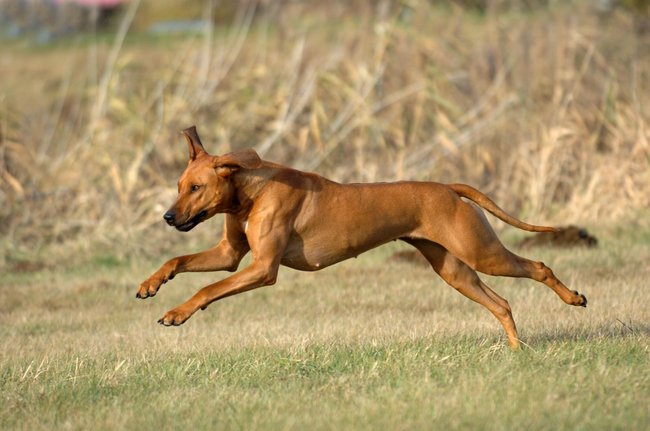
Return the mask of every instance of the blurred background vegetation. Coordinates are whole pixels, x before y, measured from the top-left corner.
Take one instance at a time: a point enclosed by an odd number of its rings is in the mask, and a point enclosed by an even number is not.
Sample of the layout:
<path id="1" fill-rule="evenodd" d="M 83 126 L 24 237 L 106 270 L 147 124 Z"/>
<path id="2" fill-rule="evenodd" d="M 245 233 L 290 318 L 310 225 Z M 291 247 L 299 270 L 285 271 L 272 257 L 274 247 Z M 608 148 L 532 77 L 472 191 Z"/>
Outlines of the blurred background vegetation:
<path id="1" fill-rule="evenodd" d="M 40 255 L 44 259 L 65 260 L 65 250 L 81 251 L 106 247 L 123 259 L 134 253 L 154 255 L 189 236 L 170 233 L 160 217 L 175 197 L 176 179 L 185 166 L 187 153 L 178 130 L 196 124 L 210 153 L 221 153 L 252 146 L 266 159 L 319 173 L 339 181 L 388 181 L 406 179 L 469 183 L 484 190 L 508 211 L 533 223 L 577 223 L 630 222 L 650 207 L 650 152 L 647 108 L 650 104 L 650 1 L 640 0 L 561 1 L 557 0 L 360 1 L 255 1 L 165 0 L 95 1 L 0 0 L 0 268 Z M 190 236 L 190 241 L 216 241 L 221 222 L 217 219 Z"/>

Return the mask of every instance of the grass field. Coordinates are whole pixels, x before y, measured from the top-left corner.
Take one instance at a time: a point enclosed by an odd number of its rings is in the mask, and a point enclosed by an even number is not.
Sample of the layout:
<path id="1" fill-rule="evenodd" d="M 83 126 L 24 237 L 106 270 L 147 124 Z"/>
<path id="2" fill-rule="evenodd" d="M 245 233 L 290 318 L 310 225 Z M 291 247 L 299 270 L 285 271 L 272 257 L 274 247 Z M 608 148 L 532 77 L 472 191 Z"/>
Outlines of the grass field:
<path id="1" fill-rule="evenodd" d="M 168 283 L 154 299 L 142 301 L 133 298 L 137 284 L 162 261 L 121 261 L 113 256 L 95 256 L 64 272 L 55 268 L 6 274 L 0 283 L 0 394 L 0 427 L 7 429 L 306 429 L 518 429 L 646 429 L 650 424 L 648 401 L 650 397 L 650 266 L 650 225 L 642 221 L 595 229 L 602 243 L 598 249 L 537 250 L 526 254 L 545 260 L 568 285 L 585 293 L 590 300 L 588 309 L 567 307 L 544 285 L 522 280 L 488 278 L 487 282 L 510 301 L 525 347 L 519 352 L 510 351 L 499 323 L 486 311 L 446 286 L 427 268 L 386 260 L 401 245 L 391 244 L 318 273 L 302 273 L 282 268 L 278 284 L 216 303 L 180 328 L 165 328 L 155 323 L 163 313 L 221 274 L 185 274 Z M 203 225 L 190 235 L 206 236 L 212 229 Z"/>
<path id="2" fill-rule="evenodd" d="M 218 1 L 132 0 L 111 31 L 80 34 L 37 47 L 27 39 L 0 42 L 0 429 L 421 429 L 650 430 L 650 133 L 650 18 L 645 1 L 621 1 L 610 11 L 595 8 L 592 1 L 373 1 Z M 136 286 L 168 258 L 214 245 L 221 219 L 212 220 L 184 235 L 165 226 L 160 217 L 176 196 L 176 179 L 187 163 L 187 150 L 178 131 L 196 123 L 208 152 L 219 153 L 253 146 L 264 159 L 315 172 L 340 182 L 415 180 L 468 183 L 482 190 L 512 214 L 535 224 L 585 226 L 601 240 L 598 249 L 534 250 L 521 253 L 546 262 L 567 285 L 589 297 L 588 309 L 568 307 L 546 287 L 533 281 L 483 278 L 510 302 L 525 347 L 512 353 L 495 317 L 442 283 L 430 269 L 388 259 L 406 245 L 394 243 L 315 274 L 281 268 L 278 284 L 218 302 L 179 328 L 165 328 L 155 323 L 164 313 L 224 274 L 182 274 L 148 301 L 135 300 Z M 202 32 L 180 35 L 153 35 L 142 32 L 153 20 L 202 17 L 214 17 Z M 494 223 L 511 248 L 523 233 Z"/>

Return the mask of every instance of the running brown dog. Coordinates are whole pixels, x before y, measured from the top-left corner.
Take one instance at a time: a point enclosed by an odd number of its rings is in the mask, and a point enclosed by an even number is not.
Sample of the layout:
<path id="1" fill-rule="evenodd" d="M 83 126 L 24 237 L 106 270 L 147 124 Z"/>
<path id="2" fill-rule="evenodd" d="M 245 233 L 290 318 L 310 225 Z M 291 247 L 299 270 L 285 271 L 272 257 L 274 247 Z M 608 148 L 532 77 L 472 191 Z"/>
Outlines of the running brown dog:
<path id="1" fill-rule="evenodd" d="M 239 272 L 200 290 L 185 303 L 167 312 L 159 321 L 163 326 L 181 325 L 197 311 L 222 298 L 275 283 L 280 265 L 306 271 L 317 271 L 398 238 L 418 249 L 446 282 L 468 298 L 486 307 L 502 324 L 513 349 L 520 345 L 509 303 L 480 280 L 476 271 L 492 275 L 530 278 L 546 284 L 567 304 L 584 307 L 587 303 L 585 296 L 570 290 L 542 263 L 520 257 L 507 250 L 498 239 L 479 206 L 506 222 L 520 229 L 537 232 L 553 232 L 554 228 L 527 224 L 507 214 L 485 195 L 468 185 L 427 182 L 408 182 L 357 184 L 339 184 L 315 174 L 302 172 L 260 159 L 254 150 L 243 150 L 219 156 L 209 155 L 203 147 L 194 126 L 182 131 L 188 143 L 190 160 L 178 183 L 178 198 L 164 216 L 168 224 L 186 232 L 218 213 L 225 213 L 224 238 L 212 249 L 171 259 L 139 286 L 136 298 L 155 296 L 161 286 L 180 272 L 214 271 L 223 270 L 234 272 L 245 255 L 252 250 L 252 264 Z"/>

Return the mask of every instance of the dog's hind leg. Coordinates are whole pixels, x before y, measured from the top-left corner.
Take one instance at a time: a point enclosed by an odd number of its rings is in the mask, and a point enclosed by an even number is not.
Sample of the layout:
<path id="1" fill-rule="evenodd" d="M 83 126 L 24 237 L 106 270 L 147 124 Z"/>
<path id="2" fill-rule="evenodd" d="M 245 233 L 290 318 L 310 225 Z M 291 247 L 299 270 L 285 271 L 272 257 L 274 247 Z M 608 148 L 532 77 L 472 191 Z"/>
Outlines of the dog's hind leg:
<path id="1" fill-rule="evenodd" d="M 413 239 L 403 239 L 408 243 L 417 248 L 429 262 L 434 270 L 451 286 L 468 298 L 486 307 L 501 323 L 507 335 L 510 346 L 515 350 L 520 346 L 516 327 L 508 302 L 493 291 L 481 281 L 476 272 L 449 252 L 439 244 L 427 240 Z"/>
<path id="2" fill-rule="evenodd" d="M 552 270 L 542 263 L 529 260 L 510 252 L 499 240 L 480 208 L 473 204 L 462 202 L 456 208 L 456 216 L 453 223 L 448 226 L 450 234 L 441 242 L 449 252 L 477 271 L 488 275 L 529 278 L 543 283 L 553 290 L 565 303 L 577 306 L 586 306 L 587 302 L 585 296 L 569 289 L 553 274 Z M 428 237 L 425 230 L 424 238 Z"/>
<path id="3" fill-rule="evenodd" d="M 566 303 L 570 305 L 586 307 L 587 301 L 585 296 L 568 288 L 556 277 L 551 269 L 542 262 L 533 261 L 519 256 L 505 249 L 505 255 L 490 259 L 488 263 L 479 261 L 476 266 L 476 270 L 488 274 L 498 276 L 520 277 L 529 278 L 545 284 L 550 288 Z"/>

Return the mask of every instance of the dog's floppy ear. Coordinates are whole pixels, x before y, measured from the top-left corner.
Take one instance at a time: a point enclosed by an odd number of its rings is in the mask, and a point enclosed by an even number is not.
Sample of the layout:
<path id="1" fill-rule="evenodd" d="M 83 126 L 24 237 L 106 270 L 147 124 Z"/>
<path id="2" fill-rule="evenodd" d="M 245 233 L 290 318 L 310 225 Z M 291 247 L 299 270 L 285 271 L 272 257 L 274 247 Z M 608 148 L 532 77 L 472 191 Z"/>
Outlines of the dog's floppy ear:
<path id="1" fill-rule="evenodd" d="M 190 161 L 192 161 L 196 159 L 198 155 L 206 152 L 201 142 L 195 126 L 190 127 L 185 129 L 182 132 L 186 139 L 188 144 Z"/>
<path id="2" fill-rule="evenodd" d="M 220 175 L 225 176 L 240 168 L 249 169 L 254 169 L 261 166 L 262 162 L 256 151 L 252 149 L 246 149 L 225 154 L 221 156 L 214 157 L 214 166 Z"/>

